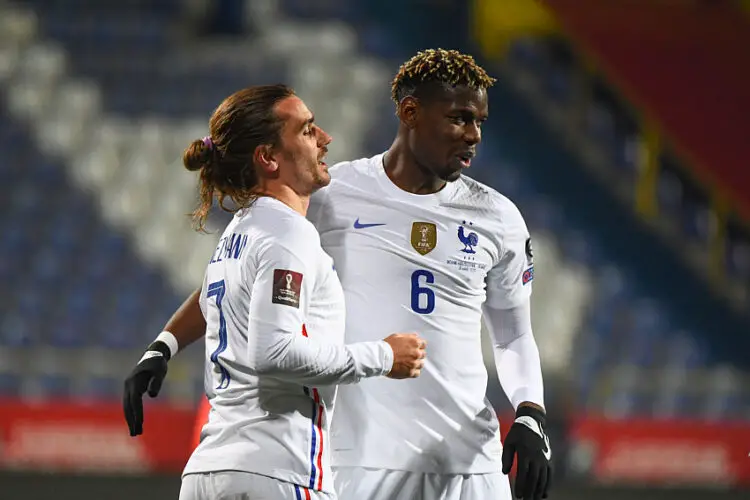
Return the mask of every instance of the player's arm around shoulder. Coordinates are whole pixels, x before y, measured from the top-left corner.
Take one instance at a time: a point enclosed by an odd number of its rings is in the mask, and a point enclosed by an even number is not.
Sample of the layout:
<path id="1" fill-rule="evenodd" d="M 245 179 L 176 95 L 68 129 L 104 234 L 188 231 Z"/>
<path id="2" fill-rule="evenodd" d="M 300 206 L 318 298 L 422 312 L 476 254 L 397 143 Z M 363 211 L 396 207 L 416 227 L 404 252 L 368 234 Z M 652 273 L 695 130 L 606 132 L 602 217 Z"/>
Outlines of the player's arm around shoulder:
<path id="1" fill-rule="evenodd" d="M 362 342 L 343 346 L 319 341 L 312 337 L 308 337 L 304 328 L 307 312 L 318 281 L 326 270 L 325 259 L 317 233 L 310 223 L 301 219 L 298 223 L 284 227 L 284 234 L 278 237 L 270 237 L 259 245 L 254 282 L 251 296 L 248 347 L 251 368 L 259 375 L 267 375 L 307 384 L 324 385 L 357 382 L 363 378 L 386 375 L 396 378 L 418 377 L 423 363 L 425 343 L 414 334 L 395 334 L 380 342 Z"/>

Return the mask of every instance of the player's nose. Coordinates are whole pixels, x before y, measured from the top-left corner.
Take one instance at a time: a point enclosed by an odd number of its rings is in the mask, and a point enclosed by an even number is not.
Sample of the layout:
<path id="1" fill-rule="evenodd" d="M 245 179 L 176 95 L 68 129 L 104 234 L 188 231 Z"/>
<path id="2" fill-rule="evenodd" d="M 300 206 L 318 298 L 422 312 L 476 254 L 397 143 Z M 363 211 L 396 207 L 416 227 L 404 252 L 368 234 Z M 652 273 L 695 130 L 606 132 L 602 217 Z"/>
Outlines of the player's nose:
<path id="1" fill-rule="evenodd" d="M 481 141 L 481 129 L 479 124 L 475 122 L 466 125 L 464 129 L 464 140 L 468 145 L 473 146 L 478 145 Z"/>
<path id="2" fill-rule="evenodd" d="M 318 139 L 318 146 L 321 147 L 326 146 L 332 142 L 332 136 L 331 136 L 321 128 L 319 128 Z"/>

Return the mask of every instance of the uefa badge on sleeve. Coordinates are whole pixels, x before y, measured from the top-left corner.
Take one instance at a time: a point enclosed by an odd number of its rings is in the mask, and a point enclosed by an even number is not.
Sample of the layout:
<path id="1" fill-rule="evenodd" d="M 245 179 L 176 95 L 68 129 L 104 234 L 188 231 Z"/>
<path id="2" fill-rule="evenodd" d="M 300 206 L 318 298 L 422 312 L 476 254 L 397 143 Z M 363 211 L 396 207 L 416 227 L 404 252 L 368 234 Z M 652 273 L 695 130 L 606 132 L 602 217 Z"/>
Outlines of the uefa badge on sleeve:
<path id="1" fill-rule="evenodd" d="M 532 266 L 523 272 L 522 277 L 522 284 L 525 285 L 532 281 L 534 277 L 534 267 Z"/>

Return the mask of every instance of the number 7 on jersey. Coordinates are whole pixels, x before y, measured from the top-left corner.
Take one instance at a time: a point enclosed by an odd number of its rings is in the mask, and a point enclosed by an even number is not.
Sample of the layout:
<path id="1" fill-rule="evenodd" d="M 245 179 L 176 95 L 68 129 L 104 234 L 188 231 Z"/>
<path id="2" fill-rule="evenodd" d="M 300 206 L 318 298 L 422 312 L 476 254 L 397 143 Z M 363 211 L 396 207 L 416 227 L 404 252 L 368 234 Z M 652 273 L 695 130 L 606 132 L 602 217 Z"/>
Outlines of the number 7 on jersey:
<path id="1" fill-rule="evenodd" d="M 225 293 L 225 283 L 223 279 L 209 284 L 207 291 L 207 298 L 215 297 L 216 304 L 219 314 L 219 329 L 218 333 L 219 339 L 219 343 L 217 347 L 210 357 L 211 362 L 213 362 L 221 373 L 221 379 L 216 389 L 224 389 L 228 387 L 231 378 L 227 369 L 220 364 L 218 357 L 221 353 L 226 350 L 228 341 L 227 336 L 226 320 L 222 308 L 222 303 Z"/>

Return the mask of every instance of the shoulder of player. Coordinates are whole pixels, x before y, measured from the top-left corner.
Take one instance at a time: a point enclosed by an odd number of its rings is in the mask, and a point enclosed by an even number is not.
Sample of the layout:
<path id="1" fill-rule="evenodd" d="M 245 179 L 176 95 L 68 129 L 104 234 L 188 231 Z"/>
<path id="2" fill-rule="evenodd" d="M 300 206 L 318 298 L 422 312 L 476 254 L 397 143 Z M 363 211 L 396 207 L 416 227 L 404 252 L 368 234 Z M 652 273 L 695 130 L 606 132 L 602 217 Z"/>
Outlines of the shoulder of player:
<path id="1" fill-rule="evenodd" d="M 375 172 L 375 167 L 382 156 L 381 154 L 372 157 L 356 159 L 355 160 L 338 162 L 328 169 L 332 179 L 331 184 L 327 189 L 337 184 L 342 183 L 346 184 L 351 183 L 355 183 L 359 180 L 369 179 Z"/>
<path id="2" fill-rule="evenodd" d="M 311 206 L 315 206 L 312 213 L 314 220 L 318 210 L 323 206 L 330 204 L 333 196 L 334 199 L 343 194 L 350 194 L 353 188 L 368 189 L 376 172 L 377 160 L 381 155 L 370 158 L 364 158 L 348 161 L 339 162 L 328 168 L 331 177 L 331 181 L 329 185 L 320 189 L 312 195 L 311 202 Z"/>
<path id="3" fill-rule="evenodd" d="M 520 211 L 514 202 L 507 197 L 491 187 L 474 179 L 464 175 L 461 178 L 464 195 L 468 197 L 472 204 L 482 211 L 484 217 L 498 224 L 502 231 L 515 231 L 517 230 L 526 231 L 526 227 L 524 219 Z"/>
<path id="4" fill-rule="evenodd" d="M 271 241 L 290 250 L 299 251 L 303 251 L 320 245 L 320 239 L 319 234 L 312 223 L 304 217 L 291 217 L 283 219 L 272 229 L 273 233 L 269 235 Z"/>
<path id="5" fill-rule="evenodd" d="M 265 248 L 283 247 L 295 253 L 304 252 L 309 249 L 320 245 L 320 237 L 313 224 L 304 217 L 291 211 L 277 209 L 273 207 L 258 207 L 257 217 L 247 218 L 246 223 L 246 230 L 252 234 L 253 243 L 261 250 Z"/>

